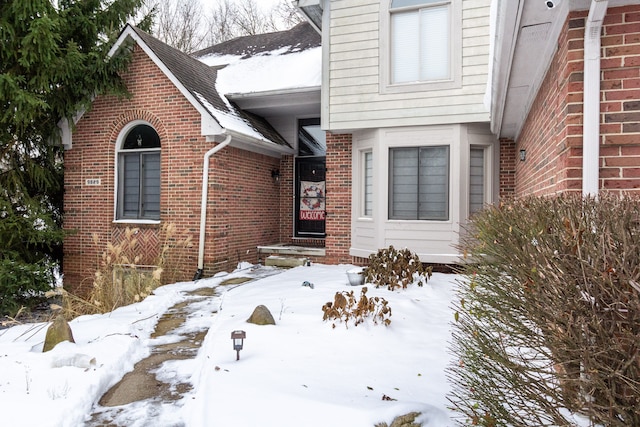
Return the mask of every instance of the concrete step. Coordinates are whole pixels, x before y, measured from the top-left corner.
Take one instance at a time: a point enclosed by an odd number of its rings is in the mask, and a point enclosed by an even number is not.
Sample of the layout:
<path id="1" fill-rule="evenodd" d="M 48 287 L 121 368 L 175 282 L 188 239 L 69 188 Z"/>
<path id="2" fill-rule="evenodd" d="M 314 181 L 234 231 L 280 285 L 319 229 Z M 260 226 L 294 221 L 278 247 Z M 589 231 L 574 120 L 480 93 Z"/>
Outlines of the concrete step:
<path id="1" fill-rule="evenodd" d="M 308 262 L 308 258 L 288 257 L 272 255 L 265 258 L 265 266 L 270 266 L 284 268 L 291 268 L 304 265 Z"/>

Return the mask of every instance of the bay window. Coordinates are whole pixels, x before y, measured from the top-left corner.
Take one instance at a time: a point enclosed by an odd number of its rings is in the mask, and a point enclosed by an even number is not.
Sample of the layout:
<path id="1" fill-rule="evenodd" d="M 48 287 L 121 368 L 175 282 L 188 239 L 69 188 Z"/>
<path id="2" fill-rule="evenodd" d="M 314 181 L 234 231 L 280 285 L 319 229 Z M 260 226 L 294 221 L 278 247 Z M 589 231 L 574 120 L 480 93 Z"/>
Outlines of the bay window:
<path id="1" fill-rule="evenodd" d="M 449 220 L 449 173 L 450 163 L 449 146 L 423 146 L 425 147 L 390 148 L 389 159 L 389 218 L 401 220 Z"/>
<path id="2" fill-rule="evenodd" d="M 363 214 L 366 217 L 371 217 L 373 214 L 373 154 L 371 151 L 363 152 L 364 187 Z"/>
<path id="3" fill-rule="evenodd" d="M 470 169 L 469 202 L 469 215 L 479 211 L 484 207 L 486 194 L 485 183 L 485 157 L 487 149 L 483 147 L 471 147 L 470 152 Z"/>

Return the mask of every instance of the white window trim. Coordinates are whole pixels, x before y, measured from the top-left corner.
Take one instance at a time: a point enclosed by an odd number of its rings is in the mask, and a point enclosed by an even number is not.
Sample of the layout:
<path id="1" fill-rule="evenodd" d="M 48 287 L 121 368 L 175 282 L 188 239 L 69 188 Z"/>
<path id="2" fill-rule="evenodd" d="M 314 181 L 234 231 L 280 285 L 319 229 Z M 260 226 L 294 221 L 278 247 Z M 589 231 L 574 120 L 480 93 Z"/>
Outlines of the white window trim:
<path id="1" fill-rule="evenodd" d="M 456 144 L 448 138 L 444 139 L 432 138 L 430 133 L 424 134 L 420 134 L 418 138 L 412 138 L 401 140 L 396 140 L 390 141 L 385 144 L 386 155 L 387 159 L 385 168 L 380 172 L 385 174 L 385 200 L 386 204 L 385 221 L 389 223 L 444 224 L 450 224 L 456 221 L 455 210 L 458 204 L 454 204 L 454 199 L 453 195 L 455 191 L 454 178 L 459 173 L 458 167 L 454 161 L 456 155 L 460 155 Z M 393 219 L 389 217 L 389 209 L 390 197 L 389 178 L 390 170 L 388 158 L 390 148 L 409 148 L 430 147 L 434 146 L 449 146 L 449 218 L 446 220 L 438 220 L 426 219 L 422 220 L 414 219 Z"/>
<path id="2" fill-rule="evenodd" d="M 361 219 L 371 220 L 373 218 L 375 209 L 375 185 L 374 183 L 375 179 L 374 154 L 372 148 L 361 149 L 359 155 L 359 165 L 358 169 L 361 181 L 359 186 L 360 196 L 359 198 L 360 202 L 360 206 L 358 207 L 359 217 Z M 372 195 L 371 193 L 372 201 L 371 214 L 366 214 L 366 162 L 365 157 L 367 154 L 371 154 L 372 170 Z"/>
<path id="3" fill-rule="evenodd" d="M 379 89 L 381 94 L 406 93 L 420 91 L 431 91 L 458 88 L 462 87 L 462 0 L 445 0 L 437 3 L 429 4 L 429 6 L 436 6 L 450 4 L 450 20 L 449 24 L 451 43 L 450 60 L 451 74 L 450 79 L 434 81 L 399 83 L 391 83 L 391 7 L 391 0 L 383 0 L 380 7 L 379 56 Z"/>
<path id="4" fill-rule="evenodd" d="M 447 223 L 451 221 L 452 215 L 451 209 L 452 197 L 451 180 L 452 158 L 451 153 L 452 149 L 450 144 L 424 144 L 416 146 L 406 146 L 388 147 L 388 176 L 387 180 L 388 184 L 387 197 L 387 216 L 390 221 L 397 221 L 434 222 Z M 391 218 L 390 214 L 392 203 L 392 197 L 391 175 L 394 171 L 391 166 L 391 151 L 395 149 L 415 149 L 419 150 L 423 148 L 439 148 L 445 146 L 448 152 L 447 167 L 448 182 L 447 183 L 447 192 L 446 196 L 448 200 L 446 210 L 447 216 L 442 218 Z M 417 199 L 415 200 L 419 200 L 419 190 L 418 188 Z M 418 175 L 414 176 L 418 180 Z M 418 164 L 418 173 L 419 175 L 419 166 Z"/>
<path id="5" fill-rule="evenodd" d="M 116 140 L 115 149 L 114 169 L 113 220 L 113 224 L 160 224 L 161 220 L 130 218 L 118 218 L 118 199 L 119 167 L 119 154 L 123 151 L 122 148 L 126 137 L 130 130 L 136 126 L 141 125 L 147 125 L 155 129 L 151 123 L 143 120 L 135 120 L 126 124 L 121 130 Z M 150 149 L 143 149 L 135 150 L 135 152 L 156 151 L 162 151 L 154 148 Z"/>

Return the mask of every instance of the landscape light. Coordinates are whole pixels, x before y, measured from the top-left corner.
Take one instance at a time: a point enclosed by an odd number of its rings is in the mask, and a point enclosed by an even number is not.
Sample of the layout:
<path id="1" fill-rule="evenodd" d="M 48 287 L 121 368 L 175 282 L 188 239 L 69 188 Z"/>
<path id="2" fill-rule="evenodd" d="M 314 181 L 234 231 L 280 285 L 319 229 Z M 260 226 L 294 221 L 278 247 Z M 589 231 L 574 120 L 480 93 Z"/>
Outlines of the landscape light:
<path id="1" fill-rule="evenodd" d="M 237 355 L 237 359 L 235 360 L 239 360 L 239 354 L 241 349 L 242 351 L 243 347 L 243 341 L 246 337 L 246 332 L 241 330 L 236 330 L 231 333 L 231 338 L 233 341 L 233 347 L 235 351 L 236 349 Z"/>

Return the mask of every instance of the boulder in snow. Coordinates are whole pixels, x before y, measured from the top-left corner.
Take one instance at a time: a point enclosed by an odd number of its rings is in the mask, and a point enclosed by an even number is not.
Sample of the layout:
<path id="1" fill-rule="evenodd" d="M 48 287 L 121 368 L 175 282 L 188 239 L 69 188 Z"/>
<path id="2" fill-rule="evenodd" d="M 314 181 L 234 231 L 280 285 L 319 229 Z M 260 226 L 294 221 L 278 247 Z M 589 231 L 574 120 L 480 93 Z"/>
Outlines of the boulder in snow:
<path id="1" fill-rule="evenodd" d="M 261 325 L 275 325 L 275 321 L 272 315 L 266 306 L 262 305 L 258 305 L 254 310 L 252 314 L 246 322 Z"/>
<path id="2" fill-rule="evenodd" d="M 67 341 L 75 343 L 71 329 L 68 323 L 62 315 L 58 315 L 48 329 L 46 333 L 45 340 L 43 348 L 43 352 L 46 352 L 54 348 L 59 342 Z"/>

